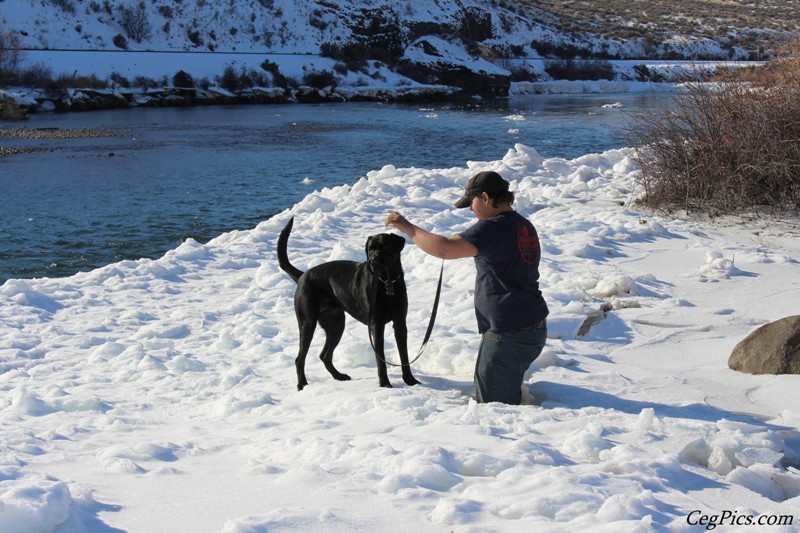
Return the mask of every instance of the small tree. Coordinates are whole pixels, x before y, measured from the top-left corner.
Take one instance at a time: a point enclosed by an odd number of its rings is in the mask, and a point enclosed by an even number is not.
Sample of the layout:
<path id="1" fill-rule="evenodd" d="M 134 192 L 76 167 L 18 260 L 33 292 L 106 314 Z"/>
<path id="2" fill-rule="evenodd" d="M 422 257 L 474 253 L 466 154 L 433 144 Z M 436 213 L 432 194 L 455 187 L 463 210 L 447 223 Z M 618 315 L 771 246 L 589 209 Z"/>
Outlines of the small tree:
<path id="1" fill-rule="evenodd" d="M 149 38 L 152 33 L 152 29 L 144 1 L 140 1 L 137 5 L 128 5 L 120 4 L 118 8 L 121 28 L 125 31 L 127 37 L 139 43 Z"/>
<path id="2" fill-rule="evenodd" d="M 241 82 L 240 77 L 237 73 L 235 69 L 232 65 L 228 65 L 224 70 L 223 74 L 219 80 L 219 84 L 228 91 L 235 92 L 239 90 L 241 86 Z"/>
<path id="3" fill-rule="evenodd" d="M 190 89 L 195 87 L 195 83 L 193 77 L 189 74 L 183 70 L 179 70 L 173 77 L 173 86 L 180 88 L 188 88 Z"/>

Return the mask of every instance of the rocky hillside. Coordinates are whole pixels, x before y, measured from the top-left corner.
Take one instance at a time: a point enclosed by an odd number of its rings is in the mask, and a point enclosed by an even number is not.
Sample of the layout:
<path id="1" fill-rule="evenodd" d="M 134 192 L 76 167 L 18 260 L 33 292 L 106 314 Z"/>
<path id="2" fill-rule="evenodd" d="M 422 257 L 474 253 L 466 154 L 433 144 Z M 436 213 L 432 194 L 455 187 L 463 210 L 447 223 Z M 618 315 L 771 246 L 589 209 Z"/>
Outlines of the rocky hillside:
<path id="1" fill-rule="evenodd" d="M 658 53 L 664 43 L 687 43 L 703 41 L 716 41 L 733 56 L 738 55 L 737 50 L 745 51 L 752 59 L 763 59 L 769 56 L 776 46 L 795 36 L 800 28 L 800 0 L 649 0 L 645 2 L 625 0 L 605 0 L 601 3 L 591 0 L 519 0 L 520 4 L 540 12 L 543 20 L 549 21 L 574 34 L 587 33 L 604 40 L 621 41 L 636 41 L 642 43 L 647 53 Z"/>
<path id="2" fill-rule="evenodd" d="M 62 51 L 135 51 L 137 54 L 114 54 L 113 62 L 153 63 L 156 55 L 143 52 L 170 53 L 169 68 L 147 80 L 115 63 L 112 79 L 88 79 L 89 87 L 96 89 L 172 87 L 157 102 L 228 101 L 248 90 L 243 101 L 318 99 L 386 98 L 385 93 L 371 94 L 376 80 L 380 86 L 407 89 L 400 96 L 419 98 L 419 86 L 448 97 L 456 89 L 470 94 L 506 95 L 512 82 L 534 82 L 549 79 L 666 81 L 645 64 L 628 66 L 622 75 L 612 60 L 758 60 L 768 58 L 777 46 L 793 38 L 800 18 L 800 0 L 607 0 L 601 4 L 584 0 L 0 0 L 0 86 L 87 88 L 87 77 L 100 71 L 82 71 L 74 56 Z M 67 108 L 153 104 L 151 93 L 144 97 L 48 95 L 35 98 L 40 104 L 46 97 Z M 224 54 L 240 66 L 202 75 L 188 71 L 189 52 L 210 64 Z M 21 73 L 19 57 L 27 54 L 47 64 Z M 355 94 L 335 93 L 336 87 L 361 87 Z M 218 86 L 233 94 L 207 91 Z"/>
<path id="3" fill-rule="evenodd" d="M 409 51 L 441 56 L 438 38 L 483 57 L 553 57 L 751 59 L 766 53 L 797 30 L 799 0 L 659 0 L 644 2 L 609 0 L 602 3 L 580 0 L 412 0 L 401 3 L 384 0 L 118 0 L 0 0 L 0 31 L 15 35 L 22 48 L 227 51 L 316 54 L 332 46 L 356 46 L 379 50 L 391 57 L 401 57 Z"/>

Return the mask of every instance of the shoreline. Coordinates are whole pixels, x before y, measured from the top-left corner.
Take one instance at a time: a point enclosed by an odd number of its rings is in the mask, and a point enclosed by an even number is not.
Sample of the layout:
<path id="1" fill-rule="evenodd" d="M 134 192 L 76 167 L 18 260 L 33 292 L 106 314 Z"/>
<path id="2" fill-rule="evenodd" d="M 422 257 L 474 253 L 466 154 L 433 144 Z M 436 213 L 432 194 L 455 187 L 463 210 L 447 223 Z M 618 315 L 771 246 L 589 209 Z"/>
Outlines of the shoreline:
<path id="1" fill-rule="evenodd" d="M 24 121 L 28 115 L 51 112 L 76 112 L 143 107 L 182 107 L 232 105 L 267 105 L 271 104 L 368 102 L 399 103 L 455 101 L 482 101 L 519 96 L 546 94 L 606 94 L 640 92 L 665 93 L 678 91 L 679 84 L 672 82 L 644 82 L 601 80 L 578 80 L 574 81 L 513 82 L 493 93 L 479 92 L 470 93 L 459 87 L 444 85 L 415 85 L 388 87 L 354 87 L 348 86 L 319 88 L 304 86 L 294 89 L 286 89 L 279 87 L 253 87 L 234 92 L 217 86 L 205 88 L 166 87 L 151 89 L 116 88 L 108 89 L 94 89 L 90 88 L 50 90 L 29 88 L 12 88 L 0 89 L 0 121 Z"/>
<path id="2" fill-rule="evenodd" d="M 194 88 L 167 87 L 155 89 L 64 89 L 56 91 L 20 88 L 0 89 L 0 120 L 15 121 L 25 120 L 29 114 L 52 112 L 75 112 L 142 107 L 185 107 L 217 105 L 264 105 L 273 104 L 306 103 L 378 102 L 393 103 L 424 102 L 466 99 L 471 97 L 460 94 L 460 88 L 442 85 L 386 88 L 364 87 L 347 87 L 325 88 L 302 87 L 290 90 L 268 87 L 255 87 L 240 91 L 232 92 L 220 87 Z"/>

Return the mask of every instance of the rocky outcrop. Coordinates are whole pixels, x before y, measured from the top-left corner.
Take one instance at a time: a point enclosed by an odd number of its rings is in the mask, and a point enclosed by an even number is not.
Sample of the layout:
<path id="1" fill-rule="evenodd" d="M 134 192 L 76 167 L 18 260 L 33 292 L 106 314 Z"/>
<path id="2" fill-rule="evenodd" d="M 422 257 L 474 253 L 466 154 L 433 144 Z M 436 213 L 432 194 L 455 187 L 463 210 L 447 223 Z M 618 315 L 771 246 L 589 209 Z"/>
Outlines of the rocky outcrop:
<path id="1" fill-rule="evenodd" d="M 730 369 L 752 374 L 800 374 L 800 315 L 785 318 L 762 326 L 752 332 L 734 348 L 729 358 L 728 365 Z"/>

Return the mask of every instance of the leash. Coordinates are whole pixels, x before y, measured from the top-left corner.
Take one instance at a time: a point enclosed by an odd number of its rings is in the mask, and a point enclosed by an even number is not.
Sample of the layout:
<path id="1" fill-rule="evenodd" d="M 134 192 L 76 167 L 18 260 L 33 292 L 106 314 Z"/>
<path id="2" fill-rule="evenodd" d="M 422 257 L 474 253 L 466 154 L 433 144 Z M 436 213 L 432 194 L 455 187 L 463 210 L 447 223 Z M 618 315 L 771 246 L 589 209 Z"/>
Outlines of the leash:
<path id="1" fill-rule="evenodd" d="M 432 308 L 431 315 L 422 343 L 415 358 L 408 362 L 408 367 L 419 359 L 424 351 L 431 336 L 432 330 L 434 326 L 438 308 L 443 278 L 444 259 L 442 261 L 436 292 Z M 380 360 L 386 364 L 391 366 L 400 367 L 407 366 L 402 364 L 396 364 L 385 360 L 376 350 L 373 339 L 372 320 L 372 314 L 368 326 L 369 338 L 373 351 Z M 394 289 L 389 289 L 389 281 L 385 282 L 387 289 L 387 294 L 391 295 Z M 377 296 L 377 282 L 376 289 L 373 293 L 373 304 L 372 308 L 374 309 L 374 301 Z"/>

